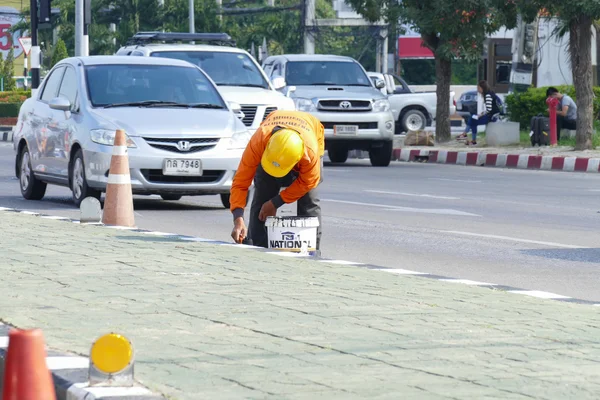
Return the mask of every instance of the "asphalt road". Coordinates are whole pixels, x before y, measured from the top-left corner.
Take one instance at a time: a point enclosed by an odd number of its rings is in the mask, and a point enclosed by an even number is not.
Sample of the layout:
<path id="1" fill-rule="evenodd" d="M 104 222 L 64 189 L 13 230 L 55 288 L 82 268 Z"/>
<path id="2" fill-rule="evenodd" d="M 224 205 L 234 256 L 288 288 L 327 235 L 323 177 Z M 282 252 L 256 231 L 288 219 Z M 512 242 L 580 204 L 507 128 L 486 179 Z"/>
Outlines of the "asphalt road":
<path id="1" fill-rule="evenodd" d="M 341 166 L 326 165 L 321 195 L 323 212 L 323 256 L 528 289 L 538 290 L 600 302 L 600 238 L 598 226 L 600 221 L 600 175 L 590 174 L 499 169 L 412 163 L 393 163 L 389 168 L 374 168 L 365 160 L 352 160 Z M 141 228 L 173 233 L 186 234 L 219 240 L 230 240 L 231 214 L 221 206 L 218 196 L 186 197 L 177 202 L 166 202 L 157 197 L 135 197 L 136 224 Z M 71 202 L 70 192 L 66 188 L 50 187 L 43 201 L 26 201 L 22 199 L 14 172 L 14 157 L 10 143 L 0 143 L 0 206 L 78 218 L 80 213 Z"/>

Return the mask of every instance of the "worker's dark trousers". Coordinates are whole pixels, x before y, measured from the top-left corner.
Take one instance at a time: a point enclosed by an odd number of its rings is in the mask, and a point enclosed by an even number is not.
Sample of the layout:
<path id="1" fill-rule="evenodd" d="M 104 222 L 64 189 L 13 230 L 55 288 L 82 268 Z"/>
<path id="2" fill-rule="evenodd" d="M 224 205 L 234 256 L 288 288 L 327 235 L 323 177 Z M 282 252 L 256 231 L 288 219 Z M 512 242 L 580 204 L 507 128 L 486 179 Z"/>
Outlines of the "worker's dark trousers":
<path id="1" fill-rule="evenodd" d="M 260 221 L 258 217 L 263 204 L 276 196 L 282 188 L 290 186 L 297 177 L 297 172 L 292 171 L 286 176 L 282 178 L 276 178 L 269 175 L 263 170 L 259 163 L 254 180 L 254 195 L 250 211 L 249 232 L 249 237 L 253 246 L 268 247 L 268 238 L 264 221 Z M 318 217 L 319 223 L 316 246 L 317 250 L 317 255 L 320 254 L 320 245 L 322 229 L 321 224 L 321 210 L 317 187 L 313 189 L 297 201 L 297 215 L 305 217 Z M 319 184 L 323 181 L 322 173 L 323 171 L 323 160 L 321 157 L 321 178 Z"/>

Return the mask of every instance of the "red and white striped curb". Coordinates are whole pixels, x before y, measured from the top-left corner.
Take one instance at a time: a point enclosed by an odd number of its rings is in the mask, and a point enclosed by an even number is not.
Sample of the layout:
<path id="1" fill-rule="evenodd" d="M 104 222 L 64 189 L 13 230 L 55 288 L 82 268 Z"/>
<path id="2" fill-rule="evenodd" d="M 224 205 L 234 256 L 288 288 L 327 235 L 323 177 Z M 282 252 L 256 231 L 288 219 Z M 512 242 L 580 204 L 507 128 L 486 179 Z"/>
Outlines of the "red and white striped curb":
<path id="1" fill-rule="evenodd" d="M 554 170 L 572 172 L 600 172 L 600 158 L 569 157 L 559 156 L 546 156 L 526 154 L 502 154 L 478 152 L 471 152 L 440 150 L 414 149 L 394 149 L 393 156 L 393 161 L 402 161 L 406 162 L 415 161 L 419 161 L 431 163 L 478 166 L 525 169 Z"/>

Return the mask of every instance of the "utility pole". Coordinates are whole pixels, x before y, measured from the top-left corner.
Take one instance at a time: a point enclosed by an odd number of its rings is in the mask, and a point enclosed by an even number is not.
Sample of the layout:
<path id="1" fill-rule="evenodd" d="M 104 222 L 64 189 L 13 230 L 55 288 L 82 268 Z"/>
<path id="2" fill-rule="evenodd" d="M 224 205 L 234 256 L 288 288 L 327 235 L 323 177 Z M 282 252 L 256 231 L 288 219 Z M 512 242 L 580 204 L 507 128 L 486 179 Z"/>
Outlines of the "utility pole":
<path id="1" fill-rule="evenodd" d="M 41 52 L 38 43 L 38 13 L 37 0 L 30 0 L 31 38 L 32 47 L 31 50 L 31 67 L 32 97 L 35 97 L 40 83 L 40 60 Z"/>
<path id="2" fill-rule="evenodd" d="M 315 0 L 303 0 L 304 8 L 303 17 L 303 21 L 304 49 L 304 54 L 315 54 L 315 42 L 313 32 L 310 32 L 314 26 L 315 22 Z"/>
<path id="3" fill-rule="evenodd" d="M 75 0 L 75 56 L 79 57 L 84 55 L 84 46 L 83 42 L 84 38 L 84 0 Z"/>
<path id="4" fill-rule="evenodd" d="M 195 33 L 195 29 L 194 10 L 195 12 L 194 5 L 194 0 L 189 0 L 189 32 L 191 33 Z"/>

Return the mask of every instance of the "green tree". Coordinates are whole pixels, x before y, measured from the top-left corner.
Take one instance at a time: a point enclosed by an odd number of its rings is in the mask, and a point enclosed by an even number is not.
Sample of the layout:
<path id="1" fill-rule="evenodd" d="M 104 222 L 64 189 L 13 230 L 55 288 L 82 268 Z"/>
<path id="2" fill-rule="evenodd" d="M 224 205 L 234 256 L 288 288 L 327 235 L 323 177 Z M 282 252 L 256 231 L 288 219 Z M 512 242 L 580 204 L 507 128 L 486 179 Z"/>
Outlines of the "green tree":
<path id="1" fill-rule="evenodd" d="M 7 56 L 7 57 L 2 66 L 2 75 L 4 79 L 4 91 L 11 91 L 16 89 L 16 83 L 13 77 L 14 71 L 14 51 L 12 47 Z"/>
<path id="2" fill-rule="evenodd" d="M 528 22 L 533 21 L 539 14 L 556 16 L 561 19 L 562 23 L 557 33 L 562 36 L 569 32 L 568 46 L 574 86 L 577 98 L 577 117 L 576 150 L 592 149 L 592 136 L 594 131 L 593 98 L 594 100 L 593 85 L 592 52 L 592 33 L 594 22 L 600 19 L 600 0 L 571 0 L 567 2 L 559 2 L 552 0 L 517 0 L 524 19 Z"/>
<path id="3" fill-rule="evenodd" d="M 57 63 L 62 60 L 69 57 L 68 56 L 66 46 L 63 40 L 59 39 L 54 47 L 52 54 L 51 64 L 51 68 L 52 67 Z"/>
<path id="4" fill-rule="evenodd" d="M 487 35 L 496 31 L 503 26 L 511 28 L 515 26 L 517 9 L 514 0 L 404 0 L 400 3 L 396 0 L 348 0 L 352 7 L 369 20 L 376 21 L 383 18 L 391 23 L 399 21 L 410 25 L 421 34 L 424 43 L 435 55 L 437 94 L 436 129 L 436 139 L 441 142 L 450 140 L 449 101 L 453 59 L 461 59 L 467 61 L 478 61 L 481 57 L 483 43 Z"/>

